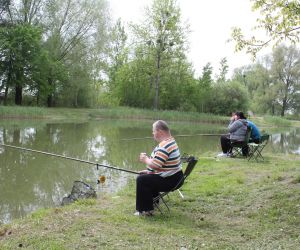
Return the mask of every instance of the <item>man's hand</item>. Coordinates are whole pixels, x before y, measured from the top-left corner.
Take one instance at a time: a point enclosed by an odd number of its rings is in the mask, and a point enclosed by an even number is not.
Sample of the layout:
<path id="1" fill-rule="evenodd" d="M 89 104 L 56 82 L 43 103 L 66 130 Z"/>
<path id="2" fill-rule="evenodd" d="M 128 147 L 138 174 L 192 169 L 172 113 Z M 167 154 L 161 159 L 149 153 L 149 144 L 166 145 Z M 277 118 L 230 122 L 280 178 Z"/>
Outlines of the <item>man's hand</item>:
<path id="1" fill-rule="evenodd" d="M 148 156 L 147 157 L 146 153 L 140 153 L 139 160 L 141 162 L 147 164 Z"/>

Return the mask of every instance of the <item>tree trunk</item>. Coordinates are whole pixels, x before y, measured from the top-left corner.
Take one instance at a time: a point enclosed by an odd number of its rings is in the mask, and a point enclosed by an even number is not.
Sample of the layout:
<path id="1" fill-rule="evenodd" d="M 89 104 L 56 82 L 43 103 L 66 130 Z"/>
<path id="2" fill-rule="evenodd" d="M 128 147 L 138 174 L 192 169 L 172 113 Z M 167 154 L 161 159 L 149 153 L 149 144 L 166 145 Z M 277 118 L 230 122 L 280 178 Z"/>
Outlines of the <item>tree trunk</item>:
<path id="1" fill-rule="evenodd" d="M 153 107 L 154 105 L 154 110 L 157 110 L 159 105 L 159 91 L 160 75 L 160 53 L 158 53 L 157 62 L 157 71 L 155 85 L 155 94 L 154 103 Z"/>
<path id="2" fill-rule="evenodd" d="M 5 89 L 4 102 L 5 107 L 7 104 L 8 88 L 9 90 L 8 85 L 6 85 Z"/>
<path id="3" fill-rule="evenodd" d="M 15 104 L 18 105 L 22 105 L 22 86 L 18 84 L 17 85 L 15 88 Z"/>
<path id="4" fill-rule="evenodd" d="M 52 94 L 49 94 L 47 98 L 47 106 L 49 107 L 53 107 L 53 98 Z"/>
<path id="5" fill-rule="evenodd" d="M 53 107 L 53 94 L 51 88 L 52 90 L 52 78 L 49 77 L 48 79 L 48 83 L 50 87 L 50 92 L 47 97 L 47 106 L 49 107 Z"/>
<path id="6" fill-rule="evenodd" d="M 281 117 L 283 117 L 285 113 L 287 105 L 287 100 L 286 96 L 283 100 L 281 112 Z"/>
<path id="7" fill-rule="evenodd" d="M 36 99 L 36 105 L 39 106 L 40 102 L 40 91 L 38 87 L 38 89 Z"/>
<path id="8" fill-rule="evenodd" d="M 7 105 L 7 101 L 9 86 L 12 86 L 11 82 L 12 80 L 12 57 L 10 54 L 9 60 L 10 58 L 9 63 L 9 68 L 7 77 L 7 81 L 6 85 L 5 90 L 4 105 L 6 106 Z"/>

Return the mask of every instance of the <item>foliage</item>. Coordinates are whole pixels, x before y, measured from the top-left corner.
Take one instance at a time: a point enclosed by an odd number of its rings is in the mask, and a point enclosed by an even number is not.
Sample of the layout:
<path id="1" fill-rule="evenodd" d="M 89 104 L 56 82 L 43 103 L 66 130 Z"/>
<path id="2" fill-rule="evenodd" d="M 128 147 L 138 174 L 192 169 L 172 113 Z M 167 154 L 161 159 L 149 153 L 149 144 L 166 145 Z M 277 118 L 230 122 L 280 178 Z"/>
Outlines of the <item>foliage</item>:
<path id="1" fill-rule="evenodd" d="M 136 59 L 136 60 L 128 63 L 122 67 L 121 67 L 116 76 L 116 88 L 115 92 L 117 97 L 120 101 L 120 105 L 136 107 L 144 108 L 148 108 L 152 106 L 151 90 L 148 81 L 147 76 L 144 72 L 145 67 L 144 66 L 146 62 L 142 59 Z"/>
<path id="2" fill-rule="evenodd" d="M 172 103 L 162 103 L 166 102 L 164 92 L 172 90 L 176 91 L 176 87 L 182 84 L 185 84 L 186 75 L 190 73 L 189 66 L 186 62 L 186 58 L 185 54 L 186 50 L 186 34 L 188 31 L 188 27 L 181 24 L 181 14 L 175 0 L 164 0 L 162 1 L 154 0 L 150 8 L 147 9 L 145 13 L 145 19 L 143 23 L 139 25 L 132 25 L 133 31 L 136 38 L 136 42 L 135 57 L 140 59 L 143 58 L 147 72 L 146 77 L 150 79 L 150 82 L 154 109 L 162 108 L 166 108 L 174 105 L 174 101 L 169 101 Z M 169 93 L 168 98 L 172 98 L 173 93 Z M 171 81 L 166 79 L 173 76 Z"/>
<path id="3" fill-rule="evenodd" d="M 110 37 L 110 41 L 108 45 L 107 52 L 108 56 L 107 60 L 108 60 L 107 64 L 108 64 L 107 69 L 109 80 L 108 87 L 110 92 L 114 91 L 117 84 L 116 83 L 116 76 L 121 67 L 128 62 L 128 48 L 126 47 L 127 35 L 120 19 L 118 19 L 114 27 L 113 26 L 111 32 Z"/>
<path id="4" fill-rule="evenodd" d="M 29 91 L 35 88 L 42 88 L 45 84 L 45 80 L 43 76 L 43 70 L 44 66 L 41 61 L 47 62 L 46 55 L 42 49 L 41 44 L 41 30 L 28 24 L 20 24 L 1 28 L 0 29 L 0 45 L 2 81 L 5 82 L 5 88 L 15 88 L 15 104 L 22 105 L 22 96 L 23 88 L 27 88 Z"/>
<path id="5" fill-rule="evenodd" d="M 274 49 L 272 54 L 265 56 L 254 65 L 239 69 L 235 73 L 234 79 L 241 80 L 242 77 L 253 102 L 251 104 L 253 111 L 261 113 L 269 113 L 273 115 L 279 115 L 283 116 L 288 112 L 297 113 L 299 109 L 300 89 L 300 60 L 299 62 L 300 55 L 300 51 L 293 46 L 288 47 L 281 45 Z"/>
<path id="6" fill-rule="evenodd" d="M 300 51 L 294 46 L 287 47 L 285 46 L 279 46 L 273 51 L 272 66 L 271 71 L 272 77 L 274 84 L 278 86 L 277 97 L 276 102 L 280 107 L 280 115 L 284 116 L 287 111 L 294 111 L 299 108 L 300 92 Z"/>
<path id="7" fill-rule="evenodd" d="M 209 102 L 209 112 L 216 114 L 228 115 L 232 112 L 237 110 L 241 110 L 245 111 L 248 110 L 248 105 L 249 101 L 247 92 L 245 88 L 240 82 L 236 81 L 231 81 L 224 83 L 217 83 L 213 85 L 212 89 L 213 95 Z"/>
<path id="8" fill-rule="evenodd" d="M 106 10 L 107 8 L 105 0 L 100 0 L 94 1 L 90 0 L 84 1 L 72 1 L 52 0 L 48 1 L 45 10 L 48 16 L 43 21 L 46 39 L 45 46 L 51 56 L 51 60 L 54 64 L 54 68 L 49 68 L 49 78 L 48 83 L 52 91 L 48 96 L 48 106 L 53 106 L 57 97 L 61 97 L 66 100 L 57 100 L 61 105 L 72 106 L 90 106 L 89 100 L 93 95 L 94 86 L 92 86 L 96 78 L 100 81 L 99 76 L 102 69 L 99 65 L 103 62 L 104 47 L 107 37 L 107 15 Z M 67 82 L 61 80 L 59 75 L 52 74 L 55 70 L 57 64 L 63 64 L 68 77 Z"/>
<path id="9" fill-rule="evenodd" d="M 51 106 L 57 105 L 70 106 L 88 106 L 95 105 L 95 83 L 100 81 L 99 76 L 103 67 L 99 67 L 103 58 L 105 44 L 107 40 L 107 32 L 108 22 L 106 0 L 93 1 L 89 0 L 75 1 L 49 0 L 43 1 L 33 0 L 31 1 L 4 1 L 1 10 L 1 46 L 0 50 L 1 60 L 0 91 L 5 91 L 5 104 L 8 95 L 15 95 L 16 103 L 21 105 L 23 93 L 29 96 L 36 96 L 36 104 Z"/>
<path id="10" fill-rule="evenodd" d="M 259 11 L 262 17 L 257 19 L 257 26 L 254 28 L 264 30 L 267 34 L 268 38 L 265 40 L 259 39 L 254 36 L 249 39 L 245 38 L 240 28 L 235 27 L 233 30 L 232 35 L 233 40 L 236 42 L 235 50 L 238 51 L 245 49 L 247 53 L 251 54 L 255 57 L 258 51 L 272 42 L 276 45 L 275 46 L 280 44 L 284 41 L 288 41 L 294 44 L 299 43 L 300 36 L 300 4 L 298 0 L 251 0 L 253 3 L 253 7 L 252 7 L 254 11 Z"/>
<path id="11" fill-rule="evenodd" d="M 227 58 L 222 58 L 220 62 L 219 75 L 216 76 L 217 80 L 217 82 L 226 82 L 226 74 L 227 76 L 229 66 L 228 65 Z"/>

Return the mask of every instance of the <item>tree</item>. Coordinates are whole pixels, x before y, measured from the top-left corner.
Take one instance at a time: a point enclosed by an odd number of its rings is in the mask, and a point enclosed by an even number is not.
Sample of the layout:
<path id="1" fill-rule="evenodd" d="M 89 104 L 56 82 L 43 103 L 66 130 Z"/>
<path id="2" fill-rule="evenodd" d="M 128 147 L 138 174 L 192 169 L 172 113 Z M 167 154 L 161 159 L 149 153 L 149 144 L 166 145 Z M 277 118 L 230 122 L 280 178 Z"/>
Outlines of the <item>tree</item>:
<path id="1" fill-rule="evenodd" d="M 282 44 L 273 50 L 272 54 L 263 57 L 255 64 L 236 72 L 234 79 L 238 79 L 241 78 L 241 74 L 245 75 L 245 82 L 250 95 L 251 101 L 252 99 L 251 105 L 254 111 L 262 113 L 270 113 L 273 115 L 279 115 L 284 116 L 287 111 L 296 113 L 299 107 L 300 89 L 300 51 L 294 46 L 287 47 Z"/>
<path id="2" fill-rule="evenodd" d="M 276 99 L 277 93 L 276 88 L 274 84 L 269 71 L 272 65 L 270 56 L 265 56 L 255 63 L 255 64 L 240 68 L 235 70 L 233 80 L 241 82 L 247 89 L 249 94 L 250 100 L 250 109 L 256 113 L 268 113 L 275 114 L 275 106 L 274 100 Z"/>
<path id="3" fill-rule="evenodd" d="M 186 26 L 182 26 L 181 21 L 180 9 L 176 4 L 176 0 L 154 0 L 151 7 L 146 9 L 144 23 L 140 25 L 133 25 L 133 31 L 137 38 L 138 48 L 136 52 L 145 54 L 145 59 L 149 60 L 149 67 L 148 69 L 150 80 L 153 76 L 154 84 L 154 93 L 153 108 L 158 110 L 159 104 L 159 98 L 162 81 L 162 72 L 169 67 L 171 63 L 176 63 L 181 60 L 185 60 L 184 51 L 185 53 L 185 37 L 188 27 Z"/>
<path id="4" fill-rule="evenodd" d="M 105 0 L 85 0 L 75 1 L 69 0 L 65 1 L 61 0 L 49 0 L 45 8 L 45 17 L 42 22 L 45 28 L 45 47 L 49 52 L 51 64 L 54 67 L 49 68 L 48 86 L 51 91 L 48 96 L 47 105 L 50 107 L 55 104 L 55 99 L 61 87 L 62 83 L 60 79 L 60 75 L 55 72 L 59 65 L 64 65 L 66 70 L 70 66 L 72 67 L 82 60 L 90 62 L 84 65 L 96 65 L 92 70 L 89 66 L 89 76 L 96 75 L 100 75 L 101 68 L 99 66 L 99 61 L 104 53 L 103 44 L 107 38 L 108 18 L 107 4 Z M 83 53 L 71 52 L 75 50 L 82 50 Z M 73 56 L 77 53 L 77 57 Z M 102 49 L 102 54 L 100 53 Z"/>
<path id="5" fill-rule="evenodd" d="M 272 67 L 270 71 L 271 74 L 278 91 L 276 101 L 281 108 L 280 113 L 281 117 L 285 115 L 286 111 L 293 111 L 297 109 L 297 100 L 299 100 L 300 92 L 300 51 L 294 46 L 287 47 L 283 45 L 276 48 L 273 52 L 273 58 Z"/>
<path id="6" fill-rule="evenodd" d="M 220 63 L 219 74 L 215 77 L 217 77 L 217 82 L 226 82 L 226 76 L 228 72 L 228 66 L 227 57 L 226 59 L 225 57 L 221 59 Z"/>
<path id="7" fill-rule="evenodd" d="M 41 30 L 32 26 L 27 24 L 21 24 L 12 26 L 0 28 L 0 58 L 1 62 L 2 76 L 6 86 L 6 94 L 9 87 L 14 87 L 15 91 L 15 105 L 22 105 L 22 96 L 23 88 L 28 86 L 34 82 L 34 71 L 38 71 L 39 65 L 35 63 L 37 62 L 41 52 Z"/>
<path id="8" fill-rule="evenodd" d="M 109 87 L 111 92 L 115 87 L 116 83 L 116 75 L 119 70 L 124 64 L 128 62 L 128 49 L 126 48 L 127 36 L 124 26 L 122 24 L 120 19 L 118 19 L 110 34 L 110 42 L 109 42 L 107 51 L 108 57 L 107 69 L 108 73 L 109 81 Z"/>
<path id="9" fill-rule="evenodd" d="M 5 104 L 9 88 L 15 87 L 15 104 L 20 105 L 22 104 L 22 97 L 23 87 L 28 87 L 34 81 L 33 76 L 34 75 L 33 71 L 39 67 L 36 63 L 42 50 L 41 45 L 41 36 L 42 32 L 40 27 L 34 26 L 37 22 L 42 4 L 41 0 L 24 1 L 2 0 L 0 9 L 1 41 L 0 49 L 2 66 L 2 77 L 5 83 Z"/>
<path id="10" fill-rule="evenodd" d="M 197 91 L 198 95 L 197 98 L 197 102 L 196 106 L 198 111 L 203 113 L 208 112 L 208 104 L 211 97 L 211 93 L 212 87 L 214 82 L 212 77 L 213 69 L 210 63 L 207 63 L 203 68 L 201 77 L 199 78 L 199 82 L 197 86 Z"/>
<path id="11" fill-rule="evenodd" d="M 265 40 L 259 39 L 254 36 L 250 38 L 245 38 L 240 28 L 236 27 L 234 28 L 232 33 L 232 37 L 236 44 L 234 49 L 237 51 L 246 50 L 246 52 L 252 54 L 255 58 L 257 52 L 269 44 L 273 42 L 275 46 L 281 44 L 285 39 L 293 44 L 299 43 L 300 35 L 300 4 L 299 0 L 250 0 L 254 3 L 252 7 L 254 11 L 259 10 L 262 17 L 257 19 L 257 26 L 254 28 L 264 30 L 267 34 L 268 38 Z"/>
<path id="12" fill-rule="evenodd" d="M 229 115 L 232 111 L 239 110 L 248 110 L 248 103 L 249 105 L 248 95 L 246 89 L 241 82 L 234 81 L 229 81 L 225 84 L 214 84 L 212 89 L 213 93 L 213 98 L 211 98 L 209 104 L 208 103 L 210 113 L 225 115 Z"/>
<path id="13" fill-rule="evenodd" d="M 119 104 L 129 106 L 143 108 L 151 108 L 152 104 L 152 87 L 148 80 L 148 74 L 144 71 L 146 71 L 148 62 L 142 58 L 136 58 L 120 67 L 116 74 L 115 83 L 116 89 L 114 90 L 115 98 L 119 100 Z"/>

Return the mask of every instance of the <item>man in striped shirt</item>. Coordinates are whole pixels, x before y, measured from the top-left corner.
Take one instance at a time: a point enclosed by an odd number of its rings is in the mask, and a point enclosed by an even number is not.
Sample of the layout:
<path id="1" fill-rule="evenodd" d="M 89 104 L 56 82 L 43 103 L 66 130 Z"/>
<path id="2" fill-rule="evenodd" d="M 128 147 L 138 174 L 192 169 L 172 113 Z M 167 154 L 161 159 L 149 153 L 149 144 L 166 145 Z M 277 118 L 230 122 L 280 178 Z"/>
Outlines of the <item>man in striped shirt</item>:
<path id="1" fill-rule="evenodd" d="M 159 192 L 164 192 L 172 190 L 183 178 L 183 176 L 179 149 L 175 140 L 171 135 L 170 129 L 165 121 L 159 120 L 153 124 L 153 131 L 152 131 L 154 139 L 159 143 L 149 158 L 145 153 L 141 153 L 139 158 L 140 162 L 145 163 L 147 167 L 147 169 L 140 172 L 140 174 L 137 178 L 136 195 L 136 211 L 135 215 L 152 215 L 153 211 L 153 198 L 157 196 Z"/>

